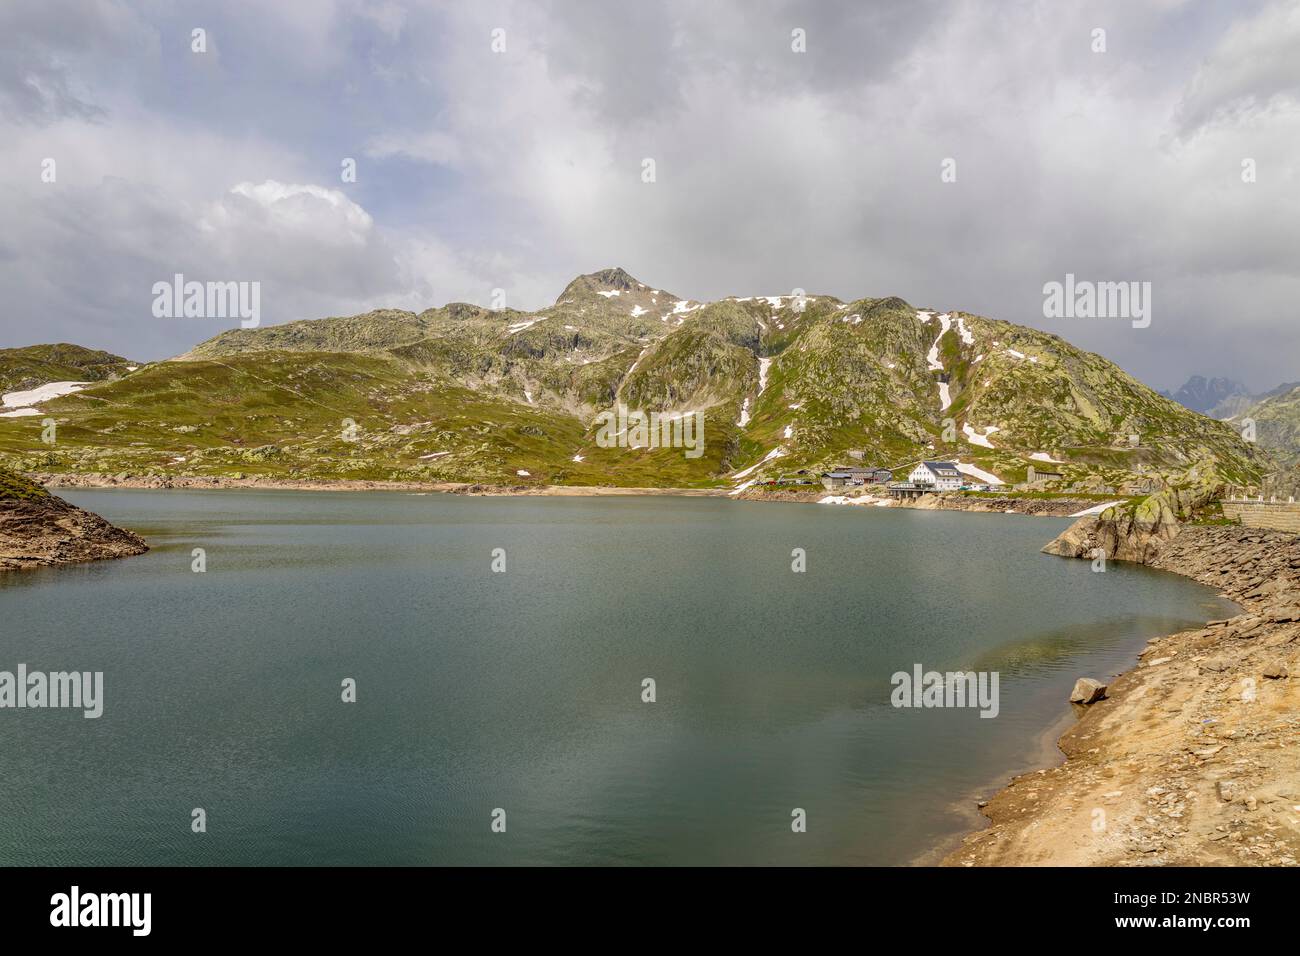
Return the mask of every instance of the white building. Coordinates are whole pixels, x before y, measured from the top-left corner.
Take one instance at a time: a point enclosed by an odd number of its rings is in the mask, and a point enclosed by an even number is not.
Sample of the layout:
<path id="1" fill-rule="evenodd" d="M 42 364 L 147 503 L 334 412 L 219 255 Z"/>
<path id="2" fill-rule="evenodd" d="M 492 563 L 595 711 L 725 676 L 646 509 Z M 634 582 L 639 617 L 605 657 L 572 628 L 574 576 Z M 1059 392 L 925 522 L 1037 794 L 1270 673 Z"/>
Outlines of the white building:
<path id="1" fill-rule="evenodd" d="M 962 482 L 962 473 L 950 462 L 922 461 L 909 473 L 909 481 L 915 484 L 930 486 L 936 491 L 958 490 Z"/>

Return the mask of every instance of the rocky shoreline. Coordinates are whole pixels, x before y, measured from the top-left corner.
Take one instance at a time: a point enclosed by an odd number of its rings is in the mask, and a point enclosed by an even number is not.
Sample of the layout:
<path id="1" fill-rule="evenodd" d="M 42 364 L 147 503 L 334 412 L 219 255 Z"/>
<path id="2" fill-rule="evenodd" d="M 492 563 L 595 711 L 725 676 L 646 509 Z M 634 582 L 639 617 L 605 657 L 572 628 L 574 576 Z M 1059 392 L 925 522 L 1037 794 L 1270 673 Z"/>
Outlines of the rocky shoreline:
<path id="1" fill-rule="evenodd" d="M 562 497 L 668 494 L 690 497 L 718 497 L 727 494 L 726 488 L 621 488 L 615 485 L 495 485 L 457 481 L 375 481 L 364 479 L 276 479 L 272 477 L 235 477 L 175 475 L 142 477 L 99 473 L 27 472 L 27 477 L 48 488 L 126 488 L 156 490 L 207 490 L 252 489 L 279 490 L 283 492 L 413 492 L 451 494 L 479 494 L 483 496 L 517 496 Z"/>
<path id="2" fill-rule="evenodd" d="M 735 496 L 728 488 L 581 486 L 530 484 L 501 485 L 463 482 L 407 482 L 374 480 L 286 479 L 263 477 L 234 478 L 214 476 L 133 476 L 96 473 L 54 473 L 30 472 L 26 476 L 48 488 L 117 488 L 155 490 L 213 490 L 246 489 L 310 491 L 380 491 L 459 494 L 485 496 L 662 496 L 725 497 L 744 501 L 818 503 L 831 494 L 822 488 L 810 489 L 779 488 L 769 489 L 749 488 Z M 944 510 L 986 513 L 1066 517 L 1099 504 L 1096 500 L 1083 498 L 1036 498 L 1013 495 L 977 497 L 953 493 L 938 493 L 920 498 L 888 501 L 888 507 L 922 510 Z M 864 506 L 878 503 L 869 494 L 848 495 L 846 503 Z"/>
<path id="3" fill-rule="evenodd" d="M 148 551 L 148 545 L 138 535 L 113 525 L 100 516 L 77 507 L 21 478 L 0 471 L 0 572 L 40 567 L 57 566 L 135 555 Z"/>
<path id="4" fill-rule="evenodd" d="M 533 485 L 501 485 L 461 482 L 407 482 L 374 480 L 284 479 L 261 477 L 234 478 L 214 476 L 149 476 L 143 477 L 97 473 L 45 473 L 29 472 L 26 477 L 48 488 L 98 489 L 113 488 L 156 490 L 214 490 L 247 489 L 310 491 L 383 491 L 460 494 L 488 496 L 614 496 L 621 495 L 726 496 L 727 489 L 699 488 L 654 488 L 640 487 Z"/>
<path id="5" fill-rule="evenodd" d="M 1068 517 L 1098 505 L 1098 501 L 1091 499 L 1063 498 L 1034 498 L 1012 495 L 989 497 L 979 497 L 940 493 L 900 502 L 893 506 L 922 510 L 950 510 L 981 513 L 1014 514 L 1049 517 Z"/>
<path id="6" fill-rule="evenodd" d="M 1016 777 L 982 807 L 990 826 L 969 836 L 942 861 L 949 866 L 1020 865 L 1097 866 L 1180 865 L 1296 865 L 1300 851 L 1300 535 L 1228 525 L 1183 525 L 1171 533 L 1160 520 L 1138 535 L 1123 516 L 1081 521 L 1056 542 L 1134 550 L 1148 566 L 1179 573 L 1218 589 L 1241 606 L 1242 614 L 1198 628 L 1152 639 L 1135 668 L 1110 681 L 1106 698 L 1089 706 L 1073 705 L 1081 717 L 1058 741 L 1065 763 Z"/>

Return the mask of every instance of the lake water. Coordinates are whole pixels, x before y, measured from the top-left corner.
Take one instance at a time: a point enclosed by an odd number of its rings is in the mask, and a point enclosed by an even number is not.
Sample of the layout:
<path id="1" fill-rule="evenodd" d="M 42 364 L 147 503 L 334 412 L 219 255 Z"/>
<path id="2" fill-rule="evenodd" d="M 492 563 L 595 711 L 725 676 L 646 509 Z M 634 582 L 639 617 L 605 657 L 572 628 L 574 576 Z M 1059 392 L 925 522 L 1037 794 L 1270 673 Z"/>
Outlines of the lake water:
<path id="1" fill-rule="evenodd" d="M 1232 607 L 1207 589 L 1174 575 L 1114 564 L 1106 571 L 1037 553 L 1068 521 L 1042 518 L 681 498 L 492 498 L 374 493 L 69 491 L 65 497 L 147 537 L 154 550 L 137 558 L 0 576 L 0 669 L 103 671 L 105 708 L 97 721 L 70 710 L 0 710 L 0 864 L 902 864 L 970 829 L 973 797 L 1042 760 L 1042 734 L 1067 714 L 1066 696 L 1076 676 L 1107 677 L 1130 666 L 1144 639 L 1228 614 Z M 890 706 L 892 673 L 925 669 L 998 671 L 1001 712 L 987 720 L 974 709 L 903 709 Z M 793 548 L 807 551 L 807 573 L 791 572 Z M 207 833 L 191 832 L 191 811 L 206 810 Z M 806 811 L 807 833 L 791 832 L 792 809 Z M 206 549 L 206 572 L 192 572 L 192 548 Z M 341 701 L 344 678 L 356 680 L 357 702 Z M 642 702 L 642 679 L 655 679 L 657 701 Z M 506 810 L 506 833 L 491 831 L 494 809 Z M 506 551 L 506 573 L 491 572 L 495 548 Z"/>

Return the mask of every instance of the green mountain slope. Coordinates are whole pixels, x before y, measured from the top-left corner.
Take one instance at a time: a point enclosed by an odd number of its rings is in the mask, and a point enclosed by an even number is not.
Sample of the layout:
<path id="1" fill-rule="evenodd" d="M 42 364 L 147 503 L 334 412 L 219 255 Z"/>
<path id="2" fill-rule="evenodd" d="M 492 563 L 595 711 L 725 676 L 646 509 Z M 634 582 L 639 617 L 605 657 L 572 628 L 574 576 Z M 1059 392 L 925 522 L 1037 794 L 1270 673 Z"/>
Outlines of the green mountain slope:
<path id="1" fill-rule="evenodd" d="M 93 350 L 65 343 L 6 349 L 0 349 L 0 393 L 29 390 L 50 382 L 63 381 L 101 381 L 125 374 L 136 363 L 104 351 Z"/>
<path id="2" fill-rule="evenodd" d="M 1255 439 L 1261 448 L 1271 455 L 1277 466 L 1268 476 L 1267 489 L 1271 494 L 1300 495 L 1300 383 L 1287 383 L 1267 393 L 1257 401 L 1227 420 L 1230 425 L 1247 435 L 1253 426 Z"/>
<path id="3" fill-rule="evenodd" d="M 19 470 L 490 482 L 730 487 L 802 469 L 819 470 L 856 459 L 895 468 L 924 457 L 956 458 L 973 474 L 990 473 L 1005 482 L 1024 481 L 1029 467 L 1063 473 L 1056 485 L 1088 490 L 1120 486 L 1138 476 L 1198 471 L 1245 483 L 1272 466 L 1258 447 L 1242 441 L 1235 428 L 1200 416 L 1147 388 L 1106 360 L 1046 333 L 975 315 L 919 310 L 899 298 L 841 300 L 827 296 L 733 297 L 708 304 L 690 301 L 640 282 L 620 268 L 575 278 L 550 307 L 532 312 L 455 303 L 418 313 L 389 310 L 222 333 L 182 356 L 41 404 L 59 424 L 56 442 L 43 444 L 37 419 L 0 419 L 0 458 Z M 705 443 L 697 457 L 680 447 L 652 447 L 632 428 L 612 447 L 601 447 L 600 414 L 620 406 L 649 413 L 703 415 Z"/>
<path id="4" fill-rule="evenodd" d="M 1255 420 L 1258 441 L 1273 452 L 1282 463 L 1289 465 L 1300 464 L 1300 385 L 1289 390 L 1264 399 L 1246 411 L 1244 416 Z"/>

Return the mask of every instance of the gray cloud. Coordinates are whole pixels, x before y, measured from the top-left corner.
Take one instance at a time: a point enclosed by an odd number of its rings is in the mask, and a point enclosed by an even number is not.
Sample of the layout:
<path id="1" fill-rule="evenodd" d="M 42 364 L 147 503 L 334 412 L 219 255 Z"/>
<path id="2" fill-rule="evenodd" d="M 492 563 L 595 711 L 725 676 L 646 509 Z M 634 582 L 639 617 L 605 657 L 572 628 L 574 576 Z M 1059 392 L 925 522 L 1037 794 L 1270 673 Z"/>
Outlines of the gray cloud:
<path id="1" fill-rule="evenodd" d="M 550 302 L 573 274 L 618 263 L 646 281 L 698 299 L 803 288 L 843 296 L 899 294 L 918 304 L 961 308 L 1045 328 L 1101 352 L 1157 386 L 1177 385 L 1189 372 L 1235 375 L 1260 389 L 1297 376 L 1300 224 L 1296 145 L 1300 142 L 1294 4 L 1064 4 L 695 2 L 423 5 L 305 1 L 243 6 L 211 25 L 221 58 L 198 63 L 177 50 L 204 7 L 103 4 L 111 18 L 93 41 L 75 21 L 52 26 L 23 1 L 4 14 L 33 35 L 25 47 L 53 63 L 48 99 L 13 100 L 20 69 L 0 64 L 1 134 L 9 216 L 0 285 L 11 310 L 0 329 L 7 346 L 64 337 L 146 358 L 179 351 L 217 329 L 160 325 L 139 311 L 140 287 L 180 270 L 217 278 L 263 278 L 273 322 L 387 304 L 417 308 L 459 298 L 484 302 L 498 286 L 520 307 Z M 1156 298 L 1152 328 L 1135 331 L 1124 321 L 1044 320 L 1041 286 L 1068 273 L 1097 280 L 1152 281 Z M 38 181 L 40 157 L 61 156 L 59 185 Z M 269 182 L 307 187 L 267 205 Z M 358 158 L 358 182 L 340 182 L 339 161 Z M 507 53 L 490 51 L 491 30 L 507 30 Z M 957 182 L 941 182 L 940 162 L 956 160 Z M 1107 52 L 1091 51 L 1093 29 L 1106 29 Z M 657 182 L 641 182 L 643 159 L 656 160 Z M 790 50 L 794 28 L 806 31 L 807 53 Z M 1242 183 L 1242 160 L 1255 162 L 1257 182 Z"/>
<path id="2" fill-rule="evenodd" d="M 54 60 L 36 50 L 6 49 L 0 56 L 0 111 L 16 120 L 46 123 L 65 117 L 75 117 L 89 120 L 102 116 L 102 111 L 93 104 L 80 99 L 73 91 L 67 72 Z"/>
<path id="3" fill-rule="evenodd" d="M 1188 135 L 1213 122 L 1238 123 L 1249 120 L 1255 115 L 1275 110 L 1294 113 L 1300 106 L 1300 7 L 1292 3 L 1277 3 L 1254 17 L 1232 25 L 1193 76 L 1179 105 L 1177 115 L 1179 133 Z"/>

